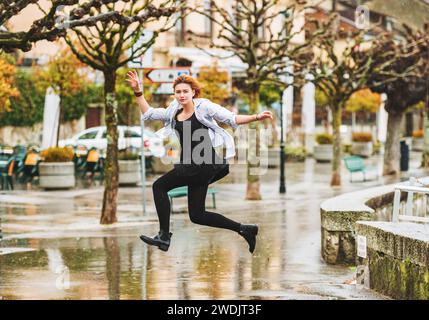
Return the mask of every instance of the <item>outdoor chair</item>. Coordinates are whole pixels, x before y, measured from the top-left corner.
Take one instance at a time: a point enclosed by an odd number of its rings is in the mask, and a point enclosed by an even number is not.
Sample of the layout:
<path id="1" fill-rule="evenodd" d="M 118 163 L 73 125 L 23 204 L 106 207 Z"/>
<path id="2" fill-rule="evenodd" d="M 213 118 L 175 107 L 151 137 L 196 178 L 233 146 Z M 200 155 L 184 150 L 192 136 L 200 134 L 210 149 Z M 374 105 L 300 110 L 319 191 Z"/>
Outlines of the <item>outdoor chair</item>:
<path id="1" fill-rule="evenodd" d="M 14 147 L 14 154 L 15 162 L 14 171 L 15 177 L 17 181 L 20 181 L 23 175 L 25 163 L 26 156 L 27 152 L 26 147 L 21 145 L 18 145 Z"/>
<path id="2" fill-rule="evenodd" d="M 92 184 L 96 172 L 99 172 L 99 177 L 100 181 L 102 181 L 104 177 L 104 160 L 101 156 L 99 151 L 95 148 L 92 148 L 88 151 L 85 163 L 85 168 L 84 175 L 82 176 L 86 176 L 89 172 L 90 174 L 91 184 Z"/>
<path id="3" fill-rule="evenodd" d="M 24 163 L 23 170 L 21 176 L 19 180 L 23 183 L 31 183 L 34 177 L 38 176 L 39 175 L 38 170 L 38 166 L 40 162 L 39 154 L 33 150 L 29 150 L 26 155 L 23 162 Z"/>
<path id="4" fill-rule="evenodd" d="M 14 189 L 13 182 L 13 173 L 15 162 L 15 161 L 14 157 L 10 157 L 5 167 L 2 167 L 0 173 L 0 177 L 1 181 L 0 182 L 2 189 L 3 190 L 8 190 L 8 189 L 12 190 Z"/>
<path id="5" fill-rule="evenodd" d="M 367 181 L 366 176 L 367 173 L 371 172 L 375 172 L 378 179 L 378 175 L 376 172 L 377 169 L 374 167 L 370 167 L 365 165 L 364 160 L 362 157 L 358 156 L 348 156 L 344 158 L 344 162 L 346 167 L 350 173 L 350 182 L 353 182 L 353 173 L 360 172 L 362 172 L 363 176 L 363 181 Z"/>
<path id="6" fill-rule="evenodd" d="M 74 151 L 74 155 L 73 160 L 75 167 L 75 172 L 77 177 L 84 177 L 86 173 L 86 160 L 88 152 L 87 148 L 83 145 L 79 145 L 75 147 L 71 146 L 72 147 Z"/>
<path id="7" fill-rule="evenodd" d="M 171 214 L 172 212 L 173 214 L 173 198 L 175 198 L 184 197 L 188 195 L 188 188 L 187 186 L 183 186 L 181 187 L 175 188 L 169 191 L 168 194 L 170 201 Z M 217 189 L 213 188 L 208 188 L 207 193 L 212 195 L 213 205 L 213 206 L 208 208 L 216 208 L 216 203 L 215 196 L 218 191 Z"/>

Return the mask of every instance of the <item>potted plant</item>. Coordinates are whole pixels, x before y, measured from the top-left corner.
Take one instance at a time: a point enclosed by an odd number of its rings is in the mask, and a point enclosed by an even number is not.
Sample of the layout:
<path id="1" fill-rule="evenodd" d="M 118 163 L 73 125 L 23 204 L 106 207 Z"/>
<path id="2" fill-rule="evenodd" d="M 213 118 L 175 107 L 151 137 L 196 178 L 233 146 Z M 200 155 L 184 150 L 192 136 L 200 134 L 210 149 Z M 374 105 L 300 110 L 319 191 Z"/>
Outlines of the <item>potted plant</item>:
<path id="1" fill-rule="evenodd" d="M 423 130 L 417 130 L 413 132 L 412 145 L 412 150 L 417 151 L 423 151 L 424 139 L 424 134 Z"/>
<path id="2" fill-rule="evenodd" d="M 138 153 L 130 150 L 123 150 L 118 153 L 119 173 L 119 185 L 135 185 L 141 181 L 141 168 L 140 157 Z"/>
<path id="3" fill-rule="evenodd" d="M 373 154 L 380 154 L 382 145 L 380 141 L 378 139 L 377 141 L 373 143 Z"/>
<path id="4" fill-rule="evenodd" d="M 39 184 L 41 188 L 48 189 L 52 189 L 71 188 L 75 187 L 75 170 L 73 160 L 74 153 L 72 148 L 68 147 L 54 147 L 43 150 L 41 153 L 41 157 L 42 161 L 39 165 Z"/>
<path id="5" fill-rule="evenodd" d="M 279 167 L 280 163 L 280 148 L 277 148 L 269 147 L 265 150 L 267 151 L 268 161 L 268 167 L 271 168 L 275 168 Z M 286 149 L 285 152 L 286 154 Z"/>
<path id="6" fill-rule="evenodd" d="M 304 162 L 307 154 L 305 148 L 301 146 L 286 146 L 285 151 L 286 161 L 289 162 Z"/>
<path id="7" fill-rule="evenodd" d="M 351 153 L 354 155 L 358 155 L 364 157 L 368 157 L 372 155 L 373 154 L 373 150 L 372 133 L 368 132 L 354 132 L 352 135 L 352 148 Z"/>
<path id="8" fill-rule="evenodd" d="M 342 144 L 342 149 L 343 153 L 348 154 L 352 153 L 351 152 L 351 150 L 352 144 L 350 143 L 346 142 Z"/>
<path id="9" fill-rule="evenodd" d="M 316 134 L 316 140 L 317 144 L 314 147 L 314 153 L 313 155 L 316 161 L 321 162 L 328 162 L 332 161 L 333 157 L 333 137 L 331 134 L 327 133 Z"/>

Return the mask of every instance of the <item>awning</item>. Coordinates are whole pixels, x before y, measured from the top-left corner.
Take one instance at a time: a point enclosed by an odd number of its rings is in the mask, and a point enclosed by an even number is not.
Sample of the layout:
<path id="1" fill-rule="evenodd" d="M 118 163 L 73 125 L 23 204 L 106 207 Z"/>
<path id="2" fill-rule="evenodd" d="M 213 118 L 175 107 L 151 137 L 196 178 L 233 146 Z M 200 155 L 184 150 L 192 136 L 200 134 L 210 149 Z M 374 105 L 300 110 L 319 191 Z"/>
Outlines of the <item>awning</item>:
<path id="1" fill-rule="evenodd" d="M 219 68 L 227 70 L 231 73 L 232 77 L 244 76 L 247 68 L 247 64 L 242 62 L 239 58 L 228 51 L 219 49 L 206 49 L 204 50 L 196 48 L 180 47 L 171 47 L 168 54 L 172 59 L 176 60 L 180 58 L 184 58 L 192 62 L 191 72 L 197 73 L 200 68 L 204 66 L 210 66 L 217 62 Z"/>

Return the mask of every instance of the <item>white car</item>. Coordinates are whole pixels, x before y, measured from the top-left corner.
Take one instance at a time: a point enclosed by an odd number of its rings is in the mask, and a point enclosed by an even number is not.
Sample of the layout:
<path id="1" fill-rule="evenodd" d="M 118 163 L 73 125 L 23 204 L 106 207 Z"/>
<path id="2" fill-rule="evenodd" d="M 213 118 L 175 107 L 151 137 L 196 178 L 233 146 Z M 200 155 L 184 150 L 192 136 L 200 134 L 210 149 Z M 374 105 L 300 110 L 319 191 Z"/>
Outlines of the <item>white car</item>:
<path id="1" fill-rule="evenodd" d="M 107 139 L 106 126 L 87 128 L 70 139 L 60 140 L 58 145 L 62 147 L 70 145 L 75 147 L 79 145 L 84 146 L 88 149 L 95 147 L 97 149 L 105 151 L 107 148 Z M 120 150 L 130 148 L 140 149 L 142 140 L 141 137 L 141 128 L 137 126 L 118 126 L 119 135 L 118 140 L 118 149 Z M 152 156 L 161 157 L 165 155 L 165 150 L 162 138 L 158 137 L 152 130 L 145 128 L 144 136 L 145 156 Z"/>

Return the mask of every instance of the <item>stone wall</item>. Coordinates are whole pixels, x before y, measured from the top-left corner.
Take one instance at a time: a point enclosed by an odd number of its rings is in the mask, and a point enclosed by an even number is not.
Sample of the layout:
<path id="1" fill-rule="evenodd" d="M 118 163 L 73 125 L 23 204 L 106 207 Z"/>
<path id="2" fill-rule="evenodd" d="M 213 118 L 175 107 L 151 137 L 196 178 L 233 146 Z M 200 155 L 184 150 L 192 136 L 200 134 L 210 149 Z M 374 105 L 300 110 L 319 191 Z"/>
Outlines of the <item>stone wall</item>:
<path id="1" fill-rule="evenodd" d="M 337 264 L 354 265 L 356 259 L 355 240 L 355 222 L 365 220 L 377 220 L 376 210 L 365 203 L 375 200 L 373 199 L 379 197 L 388 192 L 393 192 L 393 188 L 379 187 L 345 194 L 323 201 L 320 207 L 321 219 L 321 253 L 324 260 L 330 264 Z"/>
<path id="2" fill-rule="evenodd" d="M 354 265 L 356 260 L 356 234 L 355 227 L 357 221 L 391 221 L 392 207 L 395 184 L 361 190 L 345 194 L 326 200 L 320 205 L 321 223 L 321 254 L 326 263 L 333 264 Z M 425 183 L 429 184 L 429 178 L 420 178 L 419 180 Z M 401 201 L 405 201 L 406 193 L 403 193 Z"/>
<path id="3" fill-rule="evenodd" d="M 358 273 L 357 282 L 364 285 L 369 288 L 396 299 L 429 299 L 429 225 L 401 222 L 402 223 L 379 222 L 357 222 L 356 227 L 356 234 L 365 239 L 363 242 L 364 247 L 360 247 L 359 256 L 357 258 L 357 266 Z"/>
<path id="4" fill-rule="evenodd" d="M 375 216 L 373 211 L 352 212 L 339 212 L 325 211 L 321 208 L 321 240 L 322 256 L 325 261 L 330 264 L 340 264 L 351 265 L 355 263 L 356 253 L 354 227 L 357 220 L 375 220 Z"/>

